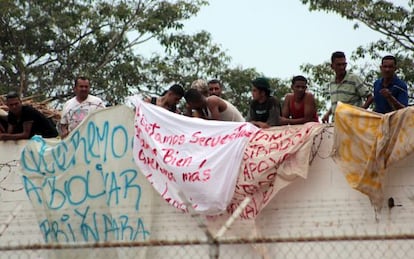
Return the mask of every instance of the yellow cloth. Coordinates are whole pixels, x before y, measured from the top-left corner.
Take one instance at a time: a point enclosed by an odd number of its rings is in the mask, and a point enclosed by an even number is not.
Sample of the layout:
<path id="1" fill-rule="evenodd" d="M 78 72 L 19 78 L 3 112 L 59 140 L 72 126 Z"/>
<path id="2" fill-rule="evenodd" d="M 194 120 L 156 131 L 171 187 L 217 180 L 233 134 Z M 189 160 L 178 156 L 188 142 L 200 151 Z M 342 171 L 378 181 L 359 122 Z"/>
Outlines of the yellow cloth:
<path id="1" fill-rule="evenodd" d="M 370 199 L 376 210 L 381 209 L 384 201 L 383 188 L 384 176 L 388 167 L 412 153 L 414 149 L 413 124 L 414 126 L 414 109 L 410 107 L 386 114 L 381 114 L 367 111 L 361 108 L 342 103 L 339 103 L 336 109 L 335 116 L 335 137 L 333 158 L 340 167 L 351 187 L 367 195 Z"/>

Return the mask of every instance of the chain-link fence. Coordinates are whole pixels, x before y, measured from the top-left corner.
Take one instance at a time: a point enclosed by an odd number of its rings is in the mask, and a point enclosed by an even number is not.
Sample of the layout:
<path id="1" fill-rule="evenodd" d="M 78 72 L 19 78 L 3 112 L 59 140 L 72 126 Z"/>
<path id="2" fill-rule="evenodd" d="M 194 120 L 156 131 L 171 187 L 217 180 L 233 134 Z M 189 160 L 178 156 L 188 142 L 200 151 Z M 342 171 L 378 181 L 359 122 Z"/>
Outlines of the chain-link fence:
<path id="1" fill-rule="evenodd" d="M 28 201 L 1 202 L 0 219 L 0 258 L 173 258 L 373 258 L 410 258 L 414 252 L 414 233 L 412 215 L 413 208 L 408 201 L 401 201 L 403 206 L 386 209 L 381 214 L 379 219 L 375 221 L 375 213 L 371 212 L 369 201 L 356 199 L 297 200 L 296 202 L 280 200 L 270 204 L 255 221 L 237 220 L 226 229 L 224 221 L 217 221 L 197 215 L 181 214 L 168 206 L 155 213 L 148 240 L 136 242 L 113 241 L 94 243 L 44 243 L 35 214 Z M 223 227 L 226 231 L 222 236 L 217 235 Z M 9 194 L 17 196 L 22 190 Z"/>
<path id="2" fill-rule="evenodd" d="M 148 242 L 89 244 L 59 245 L 44 245 L 39 244 L 12 246 L 0 246 L 0 258 L 91 258 L 95 257 L 102 258 L 225 258 L 290 258 L 294 259 L 303 258 L 359 258 L 363 259 L 382 258 L 411 258 L 414 250 L 414 236 L 401 235 L 400 236 L 342 237 L 333 238 L 289 239 L 268 238 L 264 239 L 244 239 L 221 241 L 210 244 L 205 241 L 197 240 L 187 240 L 171 242 L 161 240 Z"/>

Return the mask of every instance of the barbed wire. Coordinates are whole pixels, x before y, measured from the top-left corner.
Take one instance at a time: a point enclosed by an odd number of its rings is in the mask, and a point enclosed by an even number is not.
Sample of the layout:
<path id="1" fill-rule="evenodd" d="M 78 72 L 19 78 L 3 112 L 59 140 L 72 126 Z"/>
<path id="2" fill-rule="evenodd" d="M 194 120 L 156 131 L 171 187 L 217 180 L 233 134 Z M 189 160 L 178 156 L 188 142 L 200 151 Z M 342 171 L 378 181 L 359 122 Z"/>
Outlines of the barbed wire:
<path id="1" fill-rule="evenodd" d="M 309 164 L 312 164 L 313 161 L 316 156 L 317 156 L 322 159 L 326 159 L 330 157 L 331 157 L 331 152 L 326 156 L 322 156 L 320 153 L 321 146 L 323 142 L 324 138 L 324 135 L 327 135 L 329 137 L 333 136 L 333 130 L 332 132 L 333 125 L 329 125 L 322 129 L 322 131 L 313 138 L 313 143 L 312 145 L 310 157 L 311 157 Z"/>
<path id="2" fill-rule="evenodd" d="M 10 161 L 2 163 L 0 163 L 0 177 L 1 177 L 0 181 L 0 190 L 2 191 L 13 192 L 17 192 L 23 190 L 24 187 L 23 186 L 14 189 L 5 187 L 3 185 L 9 177 L 11 177 L 13 173 L 16 173 L 17 169 L 17 168 L 19 165 L 19 161 L 17 160 L 10 160 Z M 5 175 L 3 176 L 1 176 L 1 173 L 2 175 L 4 171 Z"/>

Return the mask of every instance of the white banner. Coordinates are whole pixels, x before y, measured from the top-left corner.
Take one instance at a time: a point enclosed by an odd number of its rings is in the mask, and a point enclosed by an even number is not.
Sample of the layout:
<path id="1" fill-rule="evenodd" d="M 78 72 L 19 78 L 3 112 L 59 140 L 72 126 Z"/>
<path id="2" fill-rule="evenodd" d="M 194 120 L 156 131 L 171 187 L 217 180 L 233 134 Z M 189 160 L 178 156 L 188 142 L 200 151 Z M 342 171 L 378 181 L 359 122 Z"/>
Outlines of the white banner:
<path id="1" fill-rule="evenodd" d="M 131 150 L 133 138 L 133 131 L 132 122 L 134 114 L 132 110 L 125 106 L 118 106 L 113 108 L 97 111 L 84 120 L 64 141 L 48 140 L 36 136 L 28 142 L 21 155 L 21 164 L 23 175 L 23 184 L 26 192 L 35 209 L 39 223 L 40 228 L 46 243 L 125 241 L 141 241 L 149 239 L 150 218 L 147 211 L 145 217 L 141 212 L 141 200 L 150 203 L 151 195 L 144 197 L 144 191 L 140 183 L 142 176 L 138 171 L 133 159 Z"/>
<path id="2" fill-rule="evenodd" d="M 133 103 L 136 108 L 135 123 L 135 138 L 133 151 L 135 160 L 140 169 L 155 188 L 165 200 L 175 207 L 184 211 L 188 211 L 187 204 L 191 204 L 195 211 L 208 214 L 224 212 L 233 195 L 236 181 L 240 167 L 244 148 L 249 139 L 258 129 L 254 125 L 244 122 L 230 122 L 207 120 L 187 117 L 172 113 L 160 107 L 146 103 L 136 98 Z"/>

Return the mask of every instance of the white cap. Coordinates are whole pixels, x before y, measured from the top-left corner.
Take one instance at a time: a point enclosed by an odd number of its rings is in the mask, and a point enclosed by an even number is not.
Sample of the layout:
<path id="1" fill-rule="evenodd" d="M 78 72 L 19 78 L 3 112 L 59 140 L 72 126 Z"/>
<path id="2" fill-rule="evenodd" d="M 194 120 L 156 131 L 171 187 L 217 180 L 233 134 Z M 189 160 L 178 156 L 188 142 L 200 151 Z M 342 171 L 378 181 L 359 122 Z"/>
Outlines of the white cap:
<path id="1" fill-rule="evenodd" d="M 0 108 L 0 117 L 7 117 L 8 115 L 8 113 L 4 110 Z"/>

